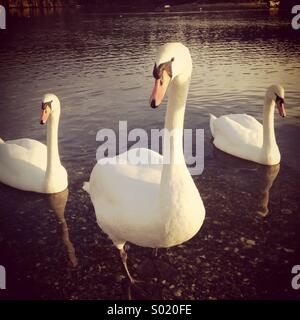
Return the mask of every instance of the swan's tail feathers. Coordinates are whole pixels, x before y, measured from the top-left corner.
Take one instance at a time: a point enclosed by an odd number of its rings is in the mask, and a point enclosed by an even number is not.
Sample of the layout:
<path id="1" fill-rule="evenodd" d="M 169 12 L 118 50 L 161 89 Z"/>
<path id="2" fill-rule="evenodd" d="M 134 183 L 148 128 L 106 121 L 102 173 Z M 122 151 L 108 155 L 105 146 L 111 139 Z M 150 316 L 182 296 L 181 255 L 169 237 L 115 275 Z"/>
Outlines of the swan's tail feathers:
<path id="1" fill-rule="evenodd" d="M 88 194 L 89 192 L 89 182 L 84 182 L 82 189 L 83 188 Z"/>
<path id="2" fill-rule="evenodd" d="M 0 143 L 4 143 L 4 142 L 0 137 Z"/>
<path id="3" fill-rule="evenodd" d="M 214 137 L 214 126 L 213 122 L 217 119 L 213 114 L 210 114 L 210 128 L 212 136 Z"/>

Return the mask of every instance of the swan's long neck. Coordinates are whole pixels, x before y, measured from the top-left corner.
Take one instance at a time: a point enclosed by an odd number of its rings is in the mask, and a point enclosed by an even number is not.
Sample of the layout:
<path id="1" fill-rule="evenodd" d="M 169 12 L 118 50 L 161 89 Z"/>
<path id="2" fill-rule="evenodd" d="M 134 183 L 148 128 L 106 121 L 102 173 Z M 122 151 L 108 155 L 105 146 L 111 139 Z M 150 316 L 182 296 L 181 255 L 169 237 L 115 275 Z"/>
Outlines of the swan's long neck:
<path id="1" fill-rule="evenodd" d="M 266 97 L 265 100 L 263 112 L 263 148 L 266 150 L 270 150 L 275 146 L 277 145 L 276 142 L 274 127 L 274 109 L 275 105 L 274 101 Z"/>
<path id="2" fill-rule="evenodd" d="M 55 111 L 55 113 L 52 113 L 49 118 L 47 126 L 47 166 L 45 180 L 46 180 L 46 188 L 50 186 L 48 184 L 52 183 L 52 179 L 54 176 L 55 171 L 57 167 L 61 165 L 59 156 L 58 147 L 58 133 L 59 115 L 59 111 Z"/>
<path id="3" fill-rule="evenodd" d="M 171 172 L 171 170 L 175 165 L 186 166 L 185 163 L 183 149 L 183 138 L 184 116 L 187 96 L 188 92 L 189 84 L 189 78 L 179 76 L 171 82 L 169 90 L 169 96 L 166 115 L 165 120 L 165 129 L 163 149 L 164 165 L 162 173 L 162 183 L 164 179 L 168 179 Z"/>

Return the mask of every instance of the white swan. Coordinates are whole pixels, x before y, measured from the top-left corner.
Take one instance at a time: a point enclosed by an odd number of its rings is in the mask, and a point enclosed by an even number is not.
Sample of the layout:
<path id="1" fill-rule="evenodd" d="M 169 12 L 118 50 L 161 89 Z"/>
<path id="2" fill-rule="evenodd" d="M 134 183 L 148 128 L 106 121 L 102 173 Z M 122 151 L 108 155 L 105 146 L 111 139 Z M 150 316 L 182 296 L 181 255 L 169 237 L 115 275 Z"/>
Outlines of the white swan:
<path id="1" fill-rule="evenodd" d="M 67 172 L 61 164 L 58 149 L 58 128 L 60 113 L 60 103 L 58 98 L 52 94 L 46 94 L 43 99 L 42 106 L 41 124 L 45 124 L 48 119 L 47 136 L 47 146 L 35 140 L 26 138 L 14 140 L 0 141 L 0 182 L 21 190 L 43 193 L 54 193 L 62 191 L 67 188 L 68 184 Z"/>
<path id="2" fill-rule="evenodd" d="M 216 147 L 225 152 L 240 158 L 266 165 L 274 165 L 280 163 L 280 153 L 276 141 L 274 129 L 274 110 L 275 103 L 281 116 L 285 118 L 286 114 L 284 107 L 284 90 L 282 86 L 278 85 L 272 85 L 266 90 L 263 112 L 263 126 L 253 117 L 246 114 L 231 114 L 222 116 L 218 118 L 210 114 L 210 127 L 212 135 L 215 138 L 213 142 Z"/>
<path id="3" fill-rule="evenodd" d="M 182 144 L 184 115 L 186 102 L 192 69 L 192 60 L 188 49 L 180 43 L 170 43 L 161 47 L 158 53 L 153 73 L 155 79 L 155 84 L 151 97 L 151 105 L 154 109 L 160 104 L 168 87 L 169 87 L 169 97 L 165 121 L 165 128 L 176 133 L 169 139 L 164 137 L 163 156 L 148 149 L 132 149 L 112 159 L 117 164 L 109 163 L 104 164 L 99 161 L 92 170 L 89 183 L 85 183 L 84 188 L 90 195 L 96 213 L 97 221 L 101 229 L 108 235 L 119 250 L 126 271 L 131 282 L 135 282 L 127 268 L 127 257 L 124 247 L 126 241 L 145 247 L 159 248 L 175 246 L 188 240 L 196 234 L 202 225 L 205 215 L 205 210 L 202 200 L 191 176 L 185 164 Z M 154 164 L 134 165 L 127 160 L 139 152 L 143 159 L 152 159 Z"/>

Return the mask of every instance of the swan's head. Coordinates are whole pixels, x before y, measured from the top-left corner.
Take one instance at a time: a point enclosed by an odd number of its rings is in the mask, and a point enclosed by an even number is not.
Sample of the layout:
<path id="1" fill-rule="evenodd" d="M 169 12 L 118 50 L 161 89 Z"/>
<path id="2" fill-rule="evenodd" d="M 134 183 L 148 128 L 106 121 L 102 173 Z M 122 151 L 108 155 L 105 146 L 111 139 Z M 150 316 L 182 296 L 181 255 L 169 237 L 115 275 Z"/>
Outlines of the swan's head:
<path id="1" fill-rule="evenodd" d="M 41 106 L 42 112 L 40 122 L 41 124 L 45 124 L 47 121 L 50 115 L 55 113 L 58 114 L 59 114 L 60 110 L 60 103 L 58 98 L 56 95 L 47 93 L 49 94 L 45 94 L 42 101 L 42 108 Z"/>
<path id="2" fill-rule="evenodd" d="M 266 95 L 268 98 L 275 102 L 275 103 L 280 115 L 283 117 L 286 117 L 286 113 L 284 105 L 284 88 L 280 85 L 271 85 L 267 90 Z"/>
<path id="3" fill-rule="evenodd" d="M 150 99 L 150 104 L 152 108 L 158 107 L 161 103 L 164 97 L 170 82 L 180 75 L 184 76 L 189 79 L 191 77 L 192 67 L 192 61 L 189 49 L 180 43 L 167 43 L 159 48 L 156 58 L 154 67 L 153 71 L 153 75 L 155 79 L 155 84 Z"/>

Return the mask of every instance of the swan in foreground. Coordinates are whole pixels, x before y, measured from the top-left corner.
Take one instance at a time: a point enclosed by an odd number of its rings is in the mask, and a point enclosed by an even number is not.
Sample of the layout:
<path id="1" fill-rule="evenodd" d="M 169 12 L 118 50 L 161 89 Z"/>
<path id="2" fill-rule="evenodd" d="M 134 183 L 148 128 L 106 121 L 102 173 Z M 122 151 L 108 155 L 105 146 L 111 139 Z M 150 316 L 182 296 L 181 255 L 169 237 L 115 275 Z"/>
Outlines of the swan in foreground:
<path id="1" fill-rule="evenodd" d="M 219 149 L 227 153 L 240 158 L 266 165 L 275 165 L 280 163 L 280 153 L 276 141 L 274 127 L 274 110 L 276 105 L 280 115 L 285 118 L 286 114 L 284 104 L 284 90 L 282 86 L 278 85 L 272 85 L 266 90 L 263 112 L 263 125 L 253 117 L 246 114 L 231 114 L 222 116 L 217 119 L 214 115 L 210 115 L 210 127 L 212 135 L 214 139 L 213 144 Z"/>
<path id="2" fill-rule="evenodd" d="M 0 138 L 0 182 L 21 190 L 42 193 L 55 193 L 60 192 L 66 189 L 68 185 L 67 173 L 65 169 L 61 164 L 58 149 L 58 129 L 60 113 L 60 103 L 58 98 L 52 94 L 46 94 L 43 99 L 42 106 L 42 111 L 40 123 L 45 124 L 48 119 L 47 134 L 47 146 L 35 140 L 26 138 L 21 139 L 4 141 Z"/>
<path id="3" fill-rule="evenodd" d="M 192 238 L 199 231 L 205 216 L 205 210 L 202 200 L 185 163 L 183 151 L 183 125 L 186 102 L 192 69 L 192 60 L 188 49 L 180 43 L 169 43 L 159 48 L 153 72 L 155 83 L 151 98 L 151 108 L 157 108 L 162 101 L 168 87 L 169 87 L 169 97 L 165 121 L 163 156 L 151 150 L 143 148 L 132 149 L 112 159 L 108 162 L 98 161 L 92 171 L 89 183 L 84 183 L 84 188 L 90 195 L 95 211 L 99 226 L 110 238 L 118 249 L 124 266 L 131 283 L 135 282 L 127 267 L 127 256 L 124 247 L 126 241 L 145 247 L 158 248 L 165 248 L 178 245 Z M 129 161 L 135 154 L 139 154 L 144 159 L 150 159 L 154 161 L 147 164 L 133 164 Z M 168 140 L 167 130 L 171 134 Z"/>

